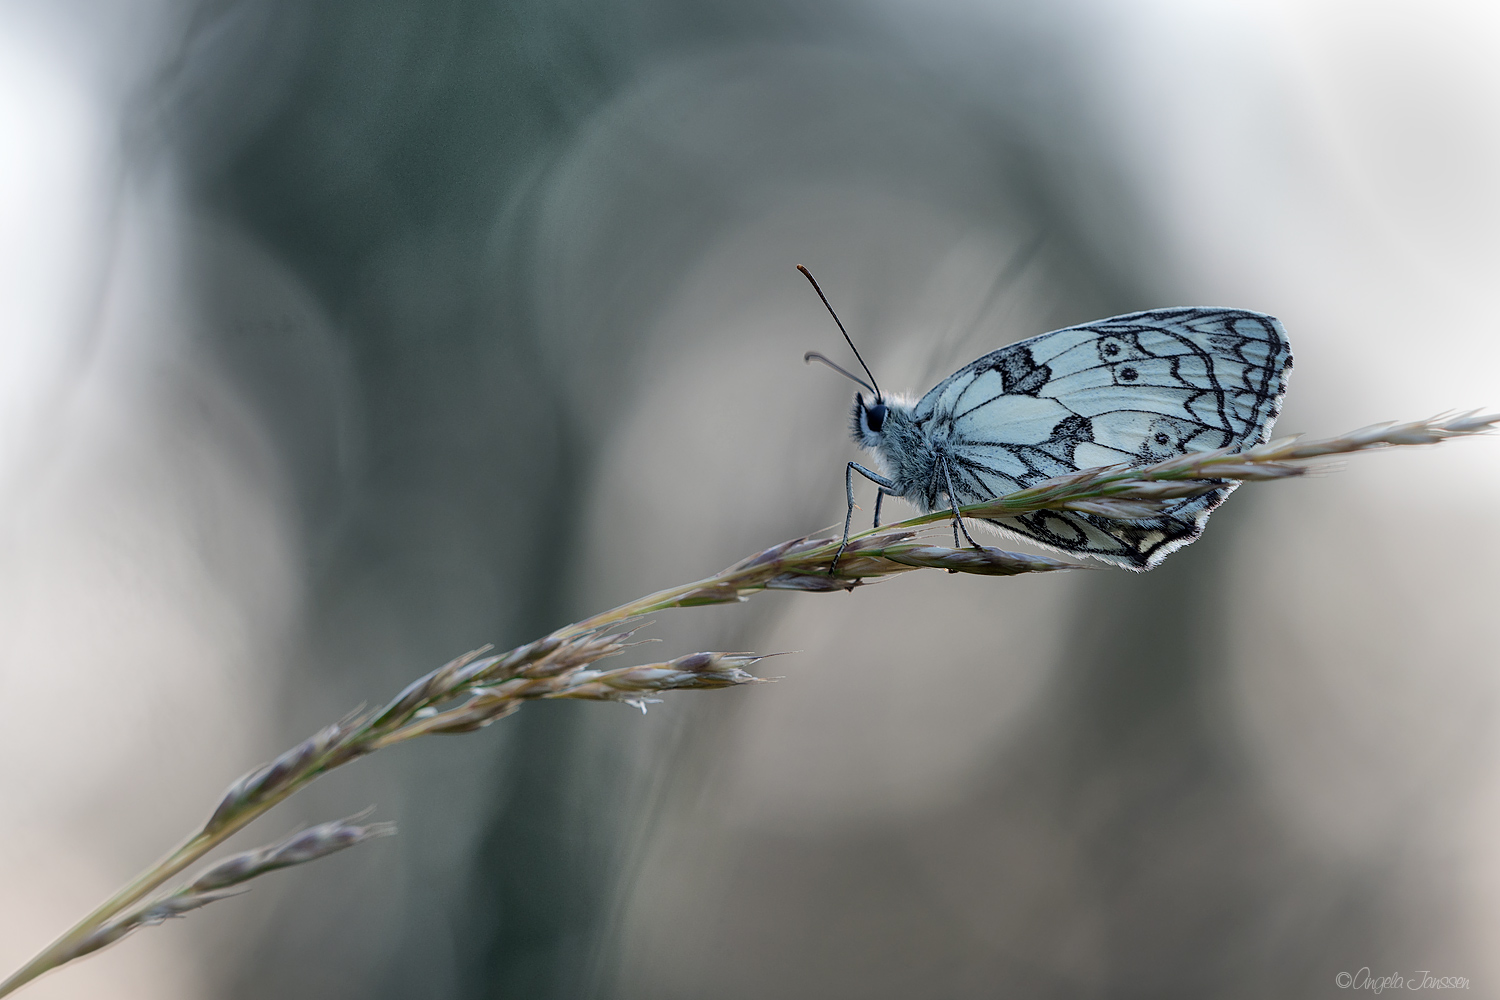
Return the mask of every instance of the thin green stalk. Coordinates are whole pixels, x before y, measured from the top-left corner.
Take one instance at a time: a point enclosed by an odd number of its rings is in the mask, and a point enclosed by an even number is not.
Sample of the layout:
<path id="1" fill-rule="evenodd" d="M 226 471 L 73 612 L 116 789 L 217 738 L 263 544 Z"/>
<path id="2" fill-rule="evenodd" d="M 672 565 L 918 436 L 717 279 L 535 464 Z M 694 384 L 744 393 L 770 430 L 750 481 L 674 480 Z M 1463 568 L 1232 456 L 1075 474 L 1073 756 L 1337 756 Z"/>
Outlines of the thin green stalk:
<path id="1" fill-rule="evenodd" d="M 155 864 L 144 871 L 0 984 L 0 997 L 8 995 L 47 972 L 81 956 L 79 949 L 93 934 L 210 852 L 230 837 L 299 789 L 299 784 L 251 809 L 212 833 L 200 830 Z"/>

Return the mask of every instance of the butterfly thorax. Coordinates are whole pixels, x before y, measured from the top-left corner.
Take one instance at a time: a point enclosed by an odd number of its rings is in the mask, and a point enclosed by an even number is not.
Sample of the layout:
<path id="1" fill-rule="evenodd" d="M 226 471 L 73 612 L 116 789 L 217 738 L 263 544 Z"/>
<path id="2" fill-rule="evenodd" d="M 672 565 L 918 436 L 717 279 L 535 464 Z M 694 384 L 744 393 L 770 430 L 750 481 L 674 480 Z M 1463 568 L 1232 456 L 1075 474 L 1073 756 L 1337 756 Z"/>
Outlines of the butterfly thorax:
<path id="1" fill-rule="evenodd" d="M 934 433 L 920 425 L 915 414 L 916 401 L 904 396 L 888 396 L 869 405 L 857 394 L 852 416 L 853 435 L 857 444 L 875 453 L 882 472 L 896 484 L 892 491 L 925 511 L 937 507 L 939 494 L 944 492 L 939 458 L 946 446 L 946 434 Z"/>

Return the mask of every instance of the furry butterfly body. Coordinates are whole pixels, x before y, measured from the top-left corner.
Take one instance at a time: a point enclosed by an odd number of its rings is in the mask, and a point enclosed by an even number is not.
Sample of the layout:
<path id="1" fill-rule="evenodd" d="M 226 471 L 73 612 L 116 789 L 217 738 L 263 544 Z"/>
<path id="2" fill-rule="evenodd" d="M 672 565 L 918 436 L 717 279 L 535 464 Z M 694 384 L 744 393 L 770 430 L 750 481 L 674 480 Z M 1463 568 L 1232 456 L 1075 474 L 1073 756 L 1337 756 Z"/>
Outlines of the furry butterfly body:
<path id="1" fill-rule="evenodd" d="M 924 511 L 979 502 L 1031 486 L 1048 478 L 1096 466 L 1146 464 L 1189 452 L 1252 446 L 1266 441 L 1280 406 L 1292 358 L 1284 332 L 1274 317 L 1239 309 L 1173 308 L 1132 313 L 1047 333 L 991 352 L 947 378 L 918 401 L 878 394 L 871 404 L 857 394 L 853 414 L 854 440 L 876 454 L 884 476 L 851 462 L 849 468 L 879 483 L 881 496 L 901 496 Z M 987 522 L 1001 531 L 1065 552 L 1089 555 L 1135 571 L 1147 570 L 1200 535 L 1210 513 L 1235 487 L 1224 487 L 1174 505 L 1148 520 L 1123 522 L 1082 513 L 1047 511 Z"/>

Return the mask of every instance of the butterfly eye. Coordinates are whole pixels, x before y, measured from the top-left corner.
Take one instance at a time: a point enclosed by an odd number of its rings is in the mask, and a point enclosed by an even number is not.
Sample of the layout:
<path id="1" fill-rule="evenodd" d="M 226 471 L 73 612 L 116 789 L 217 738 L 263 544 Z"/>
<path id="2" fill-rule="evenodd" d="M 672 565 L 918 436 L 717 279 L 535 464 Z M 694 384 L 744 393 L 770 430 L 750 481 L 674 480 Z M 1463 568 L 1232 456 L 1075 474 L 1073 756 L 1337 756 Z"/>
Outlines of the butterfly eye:
<path id="1" fill-rule="evenodd" d="M 866 424 L 871 432 L 879 433 L 882 429 L 887 413 L 887 408 L 884 404 L 876 403 L 865 409 Z"/>

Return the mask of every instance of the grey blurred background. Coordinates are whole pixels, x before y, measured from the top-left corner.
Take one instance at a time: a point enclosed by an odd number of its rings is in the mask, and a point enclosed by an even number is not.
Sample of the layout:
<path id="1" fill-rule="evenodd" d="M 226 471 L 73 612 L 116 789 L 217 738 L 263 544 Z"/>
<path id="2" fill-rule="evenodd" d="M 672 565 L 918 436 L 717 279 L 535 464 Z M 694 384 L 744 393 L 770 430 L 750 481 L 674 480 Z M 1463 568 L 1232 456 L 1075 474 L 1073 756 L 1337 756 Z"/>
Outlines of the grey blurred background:
<path id="1" fill-rule="evenodd" d="M 0 961 L 14 967 L 197 823 L 229 779 L 354 707 L 483 642 L 509 648 L 592 611 L 689 579 L 840 516 L 849 385 L 800 357 L 841 343 L 794 264 L 813 268 L 884 383 L 921 393 L 960 364 L 1013 339 L 1126 310 L 1181 304 L 1235 305 L 1280 315 L 1298 358 L 1280 431 L 1322 433 L 1499 402 L 1500 20 L 1491 4 L 1077 0 L 1058 2 L 603 2 L 0 2 L 0 866 Z M 1339 971 L 1468 976 L 1473 996 L 1500 996 L 1500 703 L 1495 616 L 1500 450 L 1482 441 L 1354 460 L 1337 474 L 1242 489 L 1195 544 L 1146 577 L 1115 572 L 991 581 L 926 574 L 843 595 L 766 594 L 745 605 L 661 615 L 648 658 L 714 648 L 799 651 L 766 664 L 777 685 L 673 698 L 644 716 L 610 704 L 538 704 L 480 734 L 397 748 L 325 780 L 241 837 L 246 846 L 374 803 L 402 834 L 288 874 L 35 985 L 40 997 L 1333 997 Z"/>

